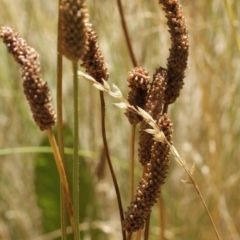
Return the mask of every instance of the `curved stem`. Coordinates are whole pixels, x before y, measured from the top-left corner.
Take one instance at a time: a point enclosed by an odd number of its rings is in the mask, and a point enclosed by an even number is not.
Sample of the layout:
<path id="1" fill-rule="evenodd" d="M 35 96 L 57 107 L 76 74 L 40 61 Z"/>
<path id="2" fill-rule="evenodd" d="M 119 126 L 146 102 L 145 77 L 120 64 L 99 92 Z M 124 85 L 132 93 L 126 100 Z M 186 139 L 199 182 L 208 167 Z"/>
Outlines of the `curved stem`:
<path id="1" fill-rule="evenodd" d="M 193 184 L 194 187 L 197 192 L 204 207 L 207 213 L 214 230 L 216 236 L 218 240 L 220 240 L 221 239 L 217 229 L 211 215 L 205 202 L 201 192 L 196 182 L 187 166 L 184 160 L 181 159 L 181 158 L 173 146 L 168 142 L 167 143 L 170 147 L 171 151 L 173 155 L 177 161 L 183 167 L 189 178 L 190 183 Z"/>
<path id="2" fill-rule="evenodd" d="M 122 4 L 121 0 L 117 0 L 118 8 L 120 14 L 122 27 L 124 32 L 125 37 L 127 44 L 128 49 L 131 59 L 132 63 L 134 67 L 137 67 L 137 63 L 133 50 L 130 39 L 126 24 L 124 16 Z"/>
<path id="3" fill-rule="evenodd" d="M 120 193 L 116 178 L 111 161 L 106 137 L 105 122 L 105 107 L 104 96 L 102 91 L 100 91 L 101 112 L 101 121 L 102 137 L 105 150 L 105 152 L 108 164 L 113 182 L 116 193 L 116 195 L 117 199 L 121 223 L 124 219 L 123 210 L 122 205 Z M 126 235 L 124 231 L 122 229 L 122 232 L 123 240 L 126 240 Z"/>

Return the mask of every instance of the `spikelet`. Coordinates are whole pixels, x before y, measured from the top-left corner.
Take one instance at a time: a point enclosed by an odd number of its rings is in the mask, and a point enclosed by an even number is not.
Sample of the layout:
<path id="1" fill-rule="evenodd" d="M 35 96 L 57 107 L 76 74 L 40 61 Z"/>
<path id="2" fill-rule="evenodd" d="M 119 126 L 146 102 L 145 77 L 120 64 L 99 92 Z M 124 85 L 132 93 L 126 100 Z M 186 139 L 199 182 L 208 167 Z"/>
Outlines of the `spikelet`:
<path id="1" fill-rule="evenodd" d="M 82 59 L 83 63 L 80 65 L 85 68 L 87 73 L 94 78 L 97 82 L 102 83 L 102 79 L 107 80 L 109 76 L 107 67 L 106 67 L 103 56 L 101 50 L 97 41 L 97 35 L 93 29 L 89 27 L 87 33 L 88 31 L 88 50 Z"/>
<path id="2" fill-rule="evenodd" d="M 125 214 L 125 218 L 122 223 L 123 230 L 130 232 L 138 231 L 138 230 L 143 228 L 146 220 L 150 213 L 153 206 L 156 202 L 160 192 L 159 190 L 161 185 L 165 183 L 164 182 L 168 169 L 169 162 L 170 146 L 166 142 L 162 143 L 158 142 L 154 142 L 151 148 L 151 161 L 147 163 L 146 167 L 146 171 L 142 179 L 137 188 L 135 196 L 128 209 Z M 171 144 L 172 132 L 172 123 L 165 113 L 160 119 L 158 123 L 159 127 L 164 133 L 167 139 Z"/>
<path id="3" fill-rule="evenodd" d="M 147 102 L 144 108 L 145 111 L 151 115 L 153 119 L 157 121 L 161 115 L 163 102 L 164 100 L 164 94 L 166 86 L 167 78 L 167 73 L 165 69 L 161 68 L 158 68 L 153 78 L 153 82 L 152 82 L 147 96 L 148 96 Z M 144 165 L 150 161 L 150 150 L 153 142 L 152 135 L 148 134 L 144 130 L 150 127 L 149 126 L 145 121 L 142 121 L 140 125 L 139 144 L 139 149 L 138 153 L 140 164 Z"/>
<path id="4" fill-rule="evenodd" d="M 127 80 L 129 85 L 128 85 L 130 89 L 128 95 L 128 101 L 132 106 L 137 107 L 137 106 L 143 108 L 146 103 L 146 101 L 148 86 L 150 79 L 148 72 L 144 69 L 140 67 L 136 67 L 129 72 L 129 76 Z M 125 114 L 131 124 L 136 124 L 141 121 L 142 121 L 142 117 L 133 112 L 128 110 Z"/>
<path id="5" fill-rule="evenodd" d="M 167 67 L 168 77 L 168 81 L 166 90 L 165 95 L 165 103 L 170 104 L 176 101 L 176 99 L 179 95 L 184 83 L 183 80 L 185 76 L 185 70 L 187 66 L 187 61 L 189 52 L 189 48 L 188 35 L 184 16 L 180 5 L 178 0 L 159 0 L 159 3 L 162 4 L 164 10 L 166 14 L 167 19 L 167 23 L 171 37 L 171 42 L 170 55 L 168 59 Z"/>
<path id="6" fill-rule="evenodd" d="M 3 40 L 7 47 L 9 52 L 12 54 L 16 62 L 20 64 L 21 68 L 21 72 L 23 83 L 24 93 L 30 105 L 33 117 L 40 130 L 45 130 L 50 128 L 54 126 L 56 122 L 56 115 L 53 109 L 52 102 L 51 104 L 52 99 L 50 95 L 50 92 L 46 82 L 43 82 L 40 73 L 40 68 L 39 55 L 32 47 L 28 46 L 25 40 L 21 38 L 18 34 L 14 29 L 10 27 L 5 26 L 0 28 L 0 36 Z"/>
<path id="7" fill-rule="evenodd" d="M 72 61 L 77 61 L 82 58 L 88 49 L 87 44 L 88 35 L 87 33 L 87 29 L 89 25 L 88 22 L 89 15 L 88 14 L 86 5 L 83 0 L 62 0 L 60 7 L 60 50 L 63 55 Z"/>

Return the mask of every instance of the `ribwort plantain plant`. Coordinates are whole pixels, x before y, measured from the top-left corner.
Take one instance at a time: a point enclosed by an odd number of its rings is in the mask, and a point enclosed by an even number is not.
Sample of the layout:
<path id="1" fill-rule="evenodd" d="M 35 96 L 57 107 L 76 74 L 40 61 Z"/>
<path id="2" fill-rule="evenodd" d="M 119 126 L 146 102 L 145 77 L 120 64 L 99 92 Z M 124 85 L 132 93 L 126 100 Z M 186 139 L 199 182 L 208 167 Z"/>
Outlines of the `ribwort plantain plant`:
<path id="1" fill-rule="evenodd" d="M 92 121 L 100 121 L 102 140 L 105 156 L 115 191 L 119 214 L 118 225 L 119 232 L 116 238 L 126 240 L 135 239 L 135 232 L 137 232 L 136 240 L 143 236 L 144 240 L 150 239 L 151 226 L 150 221 L 154 206 L 157 201 L 162 202 L 161 196 L 162 186 L 166 180 L 170 162 L 170 153 L 186 172 L 188 178 L 186 182 L 192 184 L 199 195 L 213 226 L 217 239 L 220 239 L 217 229 L 205 203 L 192 171 L 188 167 L 186 163 L 180 156 L 173 144 L 173 124 L 168 113 L 168 106 L 176 101 L 184 84 L 185 72 L 188 64 L 189 46 L 188 32 L 183 12 L 178 0 L 159 0 L 158 4 L 162 7 L 167 19 L 167 25 L 170 35 L 170 43 L 169 56 L 166 60 L 166 66 L 151 66 L 156 69 L 151 78 L 150 71 L 138 65 L 138 61 L 134 51 L 134 47 L 131 42 L 130 31 L 128 31 L 121 0 L 117 1 L 130 61 L 134 67 L 128 74 L 126 87 L 129 91 L 126 100 L 116 84 L 111 88 L 107 81 L 111 80 L 111 73 L 103 55 L 97 33 L 98 26 L 91 22 L 89 11 L 84 0 L 59 0 L 58 33 L 57 51 L 58 57 L 57 69 L 58 73 L 57 86 L 57 116 L 53 108 L 50 90 L 46 82 L 43 82 L 40 70 L 39 54 L 22 39 L 14 28 L 6 26 L 0 27 L 0 35 L 8 50 L 13 56 L 15 61 L 20 65 L 23 90 L 29 104 L 35 122 L 41 131 L 46 131 L 53 151 L 61 183 L 62 195 L 61 236 L 64 240 L 68 239 L 67 233 L 72 233 L 71 237 L 75 240 L 84 239 L 83 230 L 88 219 L 80 219 L 80 206 L 84 197 L 84 189 L 81 189 L 79 170 L 83 163 L 79 156 L 79 148 L 83 149 L 84 133 L 81 115 L 79 118 L 79 109 L 87 104 L 88 94 L 84 97 L 84 103 L 80 105 L 80 89 L 85 83 L 82 79 L 89 81 L 93 86 L 99 90 L 100 102 L 100 118 L 97 114 L 89 117 Z M 104 92 L 108 94 L 119 101 L 116 106 L 123 109 L 132 131 L 125 130 L 125 134 L 131 136 L 129 152 L 130 156 L 129 179 L 126 183 L 130 189 L 128 197 L 122 201 L 125 196 L 120 190 L 118 173 L 112 159 L 111 146 L 108 141 L 107 134 L 109 130 L 106 118 L 107 114 L 105 103 Z M 73 138 L 72 184 L 72 188 L 70 191 L 69 180 L 66 175 L 67 170 L 63 160 L 65 152 L 64 146 L 63 103 L 63 79 L 62 56 L 71 61 L 73 78 L 72 86 L 73 92 L 72 104 L 73 108 Z M 159 218 L 159 239 L 166 239 L 163 224 Z M 58 122 L 58 146 L 56 142 L 52 129 Z M 133 171 L 140 168 L 140 178 L 136 188 L 136 178 Z M 64 213 L 65 206 L 68 212 L 71 230 L 67 228 L 68 222 L 65 218 Z M 135 162 L 134 152 L 137 148 L 138 154 L 139 168 Z M 90 231 L 98 224 L 89 222 L 90 227 L 88 239 L 92 236 Z M 91 172 L 90 178 L 95 179 L 95 175 Z M 92 141 L 96 140 L 98 136 L 92 136 Z M 164 208 L 159 210 L 163 216 Z M 121 74 L 127 75 L 121 68 Z M 127 208 L 121 203 L 128 203 Z M 95 206 L 90 206 L 93 213 Z M 139 135 L 134 131 L 139 129 Z M 84 69 L 86 73 L 77 69 Z M 96 16 L 92 15 L 92 20 Z"/>

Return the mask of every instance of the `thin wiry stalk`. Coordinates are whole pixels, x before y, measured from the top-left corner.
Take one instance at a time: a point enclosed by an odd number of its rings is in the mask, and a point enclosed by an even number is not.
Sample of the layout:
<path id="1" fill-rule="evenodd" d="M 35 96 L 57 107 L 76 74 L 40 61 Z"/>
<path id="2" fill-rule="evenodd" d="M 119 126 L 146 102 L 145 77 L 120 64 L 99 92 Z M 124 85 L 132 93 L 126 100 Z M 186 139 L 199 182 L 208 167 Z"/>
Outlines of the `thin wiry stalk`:
<path id="1" fill-rule="evenodd" d="M 113 168 L 109 152 L 106 136 L 105 121 L 105 105 L 104 96 L 102 91 L 100 91 L 101 110 L 101 121 L 102 137 L 105 150 L 105 152 L 108 164 L 113 182 L 116 193 L 118 205 L 121 222 L 124 220 L 123 210 L 122 206 L 121 197 L 118 185 L 115 174 Z M 122 234 L 123 240 L 126 240 L 126 235 L 124 231 L 122 229 Z"/>
<path id="2" fill-rule="evenodd" d="M 131 125 L 131 130 L 132 128 L 131 134 L 131 138 L 130 142 L 131 140 L 130 147 L 130 186 L 129 184 L 130 188 L 130 201 L 132 201 L 134 196 L 134 165 L 135 155 L 134 157 L 135 150 L 134 152 L 135 148 L 134 149 L 135 141 L 135 136 L 136 124 L 132 124 L 134 125 Z"/>
<path id="3" fill-rule="evenodd" d="M 137 67 L 137 63 L 133 50 L 129 35 L 126 24 L 124 15 L 123 10 L 122 4 L 121 0 L 117 0 L 118 9 L 120 14 L 122 27 L 124 32 L 125 37 L 127 44 L 128 49 L 132 63 L 134 67 Z"/>
<path id="4" fill-rule="evenodd" d="M 197 192 L 204 207 L 207 213 L 212 225 L 217 238 L 219 240 L 221 239 L 217 229 L 211 215 L 205 202 L 201 192 L 196 182 L 196 181 L 192 175 L 191 170 L 189 170 L 184 160 L 182 160 L 175 148 L 172 146 L 170 146 L 171 151 L 176 160 L 184 169 L 187 174 L 188 178 L 188 183 L 192 184 Z"/>
<path id="5" fill-rule="evenodd" d="M 164 236 L 164 220 L 163 203 L 161 189 L 160 192 L 158 199 L 158 208 L 159 214 L 160 226 L 160 230 L 159 237 L 160 235 L 160 240 L 164 240 L 165 239 Z"/>
<path id="6" fill-rule="evenodd" d="M 75 235 L 75 227 L 73 213 L 73 207 L 70 192 L 68 183 L 65 171 L 60 154 L 56 141 L 51 129 L 47 129 L 49 130 L 46 130 L 48 135 L 49 141 L 53 150 L 53 152 L 55 160 L 59 174 L 61 182 L 63 187 L 66 205 L 67 205 L 67 208 L 69 215 L 70 222 L 72 227 L 73 235 L 74 237 Z"/>
<path id="7" fill-rule="evenodd" d="M 60 18 L 60 10 L 61 0 L 59 0 L 58 15 L 58 27 L 57 48 L 57 97 L 57 124 L 58 142 L 59 150 L 64 166 L 64 146 L 63 129 L 62 108 L 62 56 L 60 52 L 60 38 L 61 32 L 59 16 Z M 65 240 L 67 239 L 66 226 L 67 228 L 66 219 L 66 204 L 64 198 L 64 194 L 62 185 L 60 184 L 60 199 L 61 219 L 61 223 L 62 239 Z"/>
<path id="8" fill-rule="evenodd" d="M 75 235 L 74 240 L 79 240 L 79 189 L 79 162 L 78 149 L 79 145 L 78 134 L 78 119 L 79 121 L 78 114 L 78 87 L 77 66 L 77 62 L 72 62 L 73 68 L 73 84 L 74 92 L 73 96 L 74 106 L 74 119 L 73 140 L 73 189 L 73 197 L 74 217 L 74 221 L 76 234 Z"/>

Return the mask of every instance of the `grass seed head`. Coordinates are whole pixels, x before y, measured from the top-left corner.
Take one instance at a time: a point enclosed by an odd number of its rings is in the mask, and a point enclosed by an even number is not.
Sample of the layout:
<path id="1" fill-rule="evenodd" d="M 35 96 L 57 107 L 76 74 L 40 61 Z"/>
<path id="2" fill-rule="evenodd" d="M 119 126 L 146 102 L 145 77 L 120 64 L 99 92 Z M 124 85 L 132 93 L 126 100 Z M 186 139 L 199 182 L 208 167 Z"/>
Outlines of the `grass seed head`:
<path id="1" fill-rule="evenodd" d="M 87 51 L 88 48 L 87 43 L 88 38 L 87 29 L 89 25 L 88 21 L 89 17 L 86 5 L 83 0 L 78 0 L 74 1 L 70 0 L 62 0 L 60 8 L 60 50 L 63 55 L 72 61 L 77 61 L 82 58 Z"/>
<path id="2" fill-rule="evenodd" d="M 20 64 L 21 68 L 21 72 L 23 83 L 24 93 L 30 105 L 30 106 L 34 120 L 41 130 L 45 130 L 50 128 L 54 126 L 56 122 L 56 115 L 52 105 L 52 100 L 49 89 L 46 82 L 43 82 L 40 73 L 40 67 L 39 54 L 31 47 L 27 45 L 26 41 L 19 36 L 15 29 L 10 27 L 5 26 L 0 28 L 0 36 L 3 40 L 7 47 L 9 52 L 12 54 L 16 62 Z"/>
<path id="3" fill-rule="evenodd" d="M 154 75 L 153 80 L 147 94 L 147 101 L 144 107 L 144 110 L 156 121 L 158 120 L 161 115 L 162 110 L 162 106 L 164 102 L 164 95 L 166 87 L 167 77 L 167 71 L 163 68 L 159 68 Z M 142 121 L 140 125 L 139 144 L 139 152 L 138 150 L 139 160 L 142 165 L 144 165 L 150 161 L 150 152 L 151 146 L 153 142 L 153 138 L 152 135 L 151 135 L 144 131 L 144 130 L 149 128 L 149 124 L 144 121 Z"/>
<path id="4" fill-rule="evenodd" d="M 143 108 L 146 103 L 147 92 L 149 83 L 150 82 L 150 78 L 147 71 L 144 69 L 140 67 L 136 67 L 129 72 L 129 76 L 127 80 L 129 88 L 130 88 L 128 95 L 128 101 L 132 106 L 137 107 L 137 106 Z M 131 111 L 128 111 L 125 113 L 128 118 L 129 122 L 132 124 L 136 124 L 141 121 L 142 121 L 142 117 Z"/>
<path id="5" fill-rule="evenodd" d="M 102 83 L 102 79 L 107 80 L 109 76 L 108 70 L 105 64 L 103 55 L 102 54 L 101 50 L 97 41 L 97 35 L 93 29 L 89 28 L 88 29 L 88 50 L 82 59 L 83 63 L 80 65 L 85 68 L 87 73 L 91 76 L 98 82 Z"/>
<path id="6" fill-rule="evenodd" d="M 133 232 L 143 228 L 146 220 L 150 213 L 153 206 L 156 202 L 159 195 L 159 191 L 160 187 L 164 182 L 169 167 L 169 162 L 170 146 L 165 142 L 162 143 L 158 142 L 153 142 L 150 151 L 151 157 L 150 161 L 146 165 L 146 170 L 141 181 L 138 186 L 136 192 L 134 199 L 130 204 L 126 213 L 125 214 L 125 218 L 122 224 L 123 229 L 129 232 Z M 161 129 L 166 137 L 169 143 L 171 143 L 172 135 L 172 123 L 165 113 L 159 120 L 158 125 L 159 129 Z"/>
<path id="7" fill-rule="evenodd" d="M 168 59 L 167 68 L 168 79 L 167 86 L 165 94 L 165 100 L 166 104 L 170 104 L 176 101 L 176 98 L 180 95 L 180 91 L 184 84 L 183 80 L 185 76 L 185 71 L 187 66 L 187 62 L 189 53 L 189 49 L 188 34 L 184 16 L 180 5 L 178 0 L 159 0 L 159 3 L 162 4 L 164 10 L 166 14 L 167 20 L 167 24 L 169 28 L 169 32 L 171 36 L 171 43 L 170 54 Z"/>

